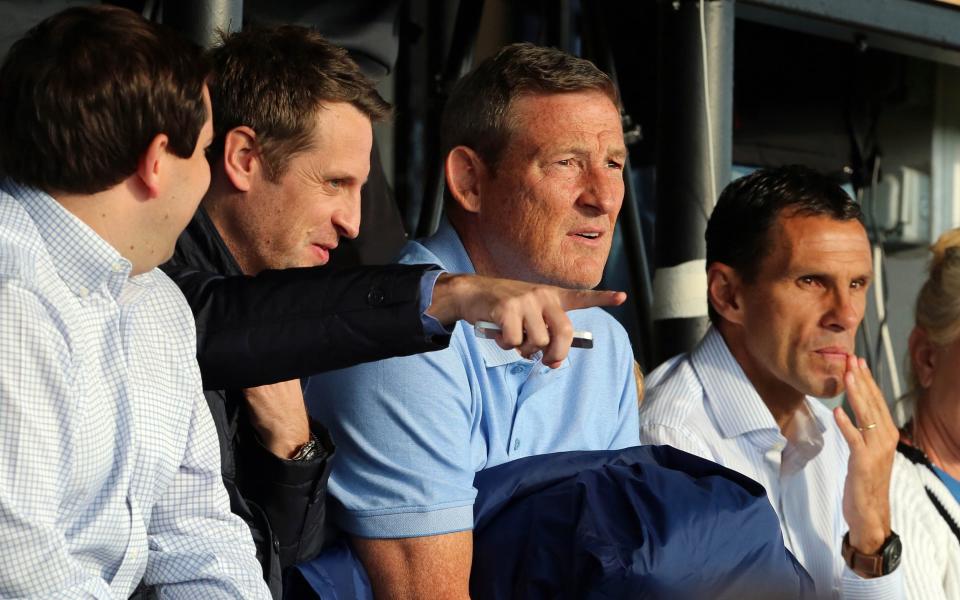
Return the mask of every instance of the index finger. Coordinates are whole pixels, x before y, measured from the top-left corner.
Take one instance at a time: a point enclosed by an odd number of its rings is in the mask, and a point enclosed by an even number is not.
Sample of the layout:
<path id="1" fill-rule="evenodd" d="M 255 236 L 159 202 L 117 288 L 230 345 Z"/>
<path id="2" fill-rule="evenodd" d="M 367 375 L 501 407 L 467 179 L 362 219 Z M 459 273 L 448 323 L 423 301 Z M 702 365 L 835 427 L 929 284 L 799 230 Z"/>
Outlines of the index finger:
<path id="1" fill-rule="evenodd" d="M 616 306 L 621 304 L 626 301 L 627 296 L 625 292 L 619 291 L 585 290 L 574 290 L 561 288 L 559 296 L 561 307 L 565 310 L 573 310 L 599 306 Z"/>

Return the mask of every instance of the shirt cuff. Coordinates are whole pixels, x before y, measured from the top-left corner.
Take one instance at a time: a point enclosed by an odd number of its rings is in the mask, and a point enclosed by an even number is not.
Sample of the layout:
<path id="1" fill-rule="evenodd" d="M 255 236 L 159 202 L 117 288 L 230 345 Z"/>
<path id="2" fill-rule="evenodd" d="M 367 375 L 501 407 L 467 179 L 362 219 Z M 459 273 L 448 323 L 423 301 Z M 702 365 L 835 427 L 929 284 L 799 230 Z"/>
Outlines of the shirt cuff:
<path id="1" fill-rule="evenodd" d="M 437 506 L 402 509 L 410 512 L 386 512 L 382 510 L 358 512 L 349 512 L 340 505 L 336 505 L 336 521 L 343 529 L 356 536 L 368 538 L 407 538 L 446 534 L 473 529 L 473 502 L 466 505 L 454 506 Z"/>
<path id="2" fill-rule="evenodd" d="M 435 336 L 448 336 L 453 334 L 453 327 L 447 329 L 438 319 L 426 313 L 432 303 L 435 284 L 440 275 L 447 272 L 439 269 L 434 269 L 424 272 L 421 278 L 420 285 L 420 302 L 419 309 L 424 335 L 428 337 Z"/>
<path id="3" fill-rule="evenodd" d="M 840 597 L 844 600 L 898 600 L 905 597 L 905 591 L 903 577 L 903 567 L 902 563 L 898 568 L 888 575 L 874 578 L 862 578 L 851 570 L 848 566 L 844 566 L 843 574 L 841 580 L 841 592 Z"/>

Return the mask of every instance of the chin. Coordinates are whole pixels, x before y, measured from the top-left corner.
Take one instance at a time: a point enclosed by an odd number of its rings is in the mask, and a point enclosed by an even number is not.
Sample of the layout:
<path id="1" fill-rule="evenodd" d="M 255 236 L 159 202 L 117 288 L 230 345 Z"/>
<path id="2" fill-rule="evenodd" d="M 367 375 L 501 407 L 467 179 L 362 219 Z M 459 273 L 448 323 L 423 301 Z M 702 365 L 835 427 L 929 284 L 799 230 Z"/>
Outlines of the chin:
<path id="1" fill-rule="evenodd" d="M 810 389 L 804 391 L 805 394 L 819 398 L 832 398 L 844 392 L 844 386 L 841 378 L 831 376 L 820 379 L 809 386 Z"/>
<path id="2" fill-rule="evenodd" d="M 542 279 L 556 286 L 574 289 L 594 289 L 600 284 L 602 277 L 602 270 L 598 273 L 591 273 L 563 271 L 552 273 Z"/>

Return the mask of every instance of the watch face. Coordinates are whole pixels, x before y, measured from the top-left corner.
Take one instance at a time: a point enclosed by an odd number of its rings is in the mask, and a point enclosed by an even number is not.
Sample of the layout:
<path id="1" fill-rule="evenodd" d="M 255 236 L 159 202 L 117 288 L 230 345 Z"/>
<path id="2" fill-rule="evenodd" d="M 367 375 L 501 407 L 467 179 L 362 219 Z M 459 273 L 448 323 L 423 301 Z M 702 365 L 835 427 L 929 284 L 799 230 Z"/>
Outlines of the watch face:
<path id="1" fill-rule="evenodd" d="M 882 550 L 884 574 L 889 574 L 897 568 L 901 560 L 902 546 L 900 538 L 893 532 L 885 544 Z"/>

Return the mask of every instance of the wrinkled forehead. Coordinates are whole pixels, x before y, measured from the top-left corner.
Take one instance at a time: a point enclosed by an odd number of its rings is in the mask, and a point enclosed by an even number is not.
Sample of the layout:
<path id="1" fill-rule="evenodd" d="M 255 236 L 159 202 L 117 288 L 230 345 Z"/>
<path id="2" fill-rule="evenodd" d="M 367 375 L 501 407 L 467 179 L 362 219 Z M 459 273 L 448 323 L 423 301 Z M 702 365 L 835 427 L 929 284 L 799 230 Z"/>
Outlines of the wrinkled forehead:
<path id="1" fill-rule="evenodd" d="M 604 153 L 625 151 L 619 110 L 605 93 L 595 90 L 545 94 L 524 94 L 511 101 L 506 121 L 508 134 L 506 152 L 519 149 L 525 153 L 563 145 L 577 145 Z"/>
<path id="2" fill-rule="evenodd" d="M 801 271 L 857 277 L 872 275 L 872 257 L 870 243 L 863 225 L 856 219 L 842 220 L 823 215 L 796 215 L 786 214 L 779 216 L 767 236 L 768 251 L 761 270 L 775 276 L 779 274 L 786 275 Z"/>

